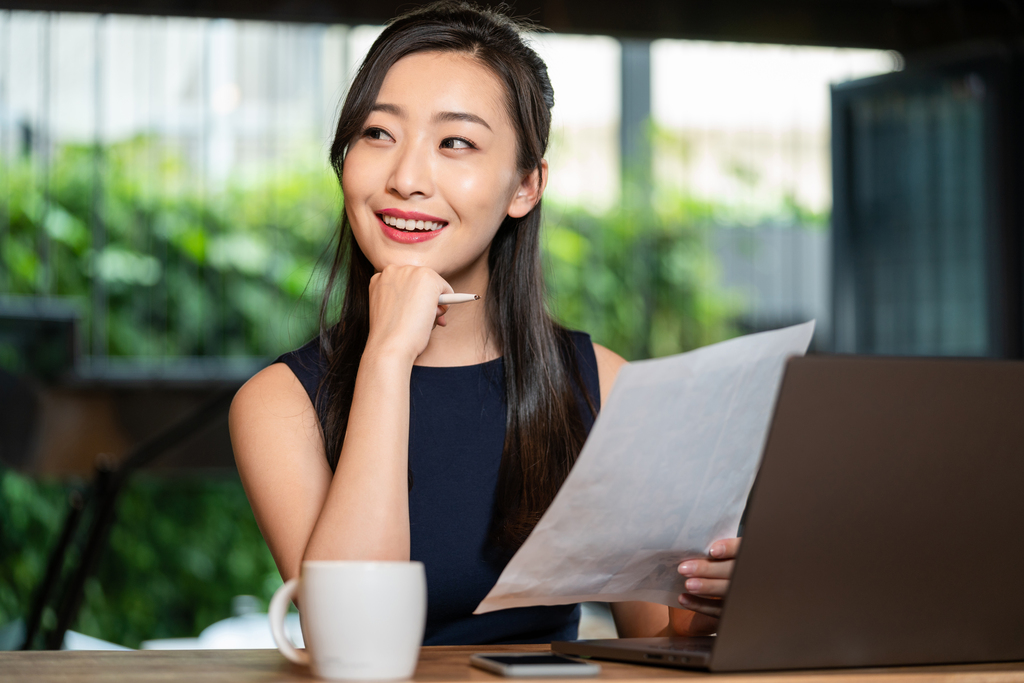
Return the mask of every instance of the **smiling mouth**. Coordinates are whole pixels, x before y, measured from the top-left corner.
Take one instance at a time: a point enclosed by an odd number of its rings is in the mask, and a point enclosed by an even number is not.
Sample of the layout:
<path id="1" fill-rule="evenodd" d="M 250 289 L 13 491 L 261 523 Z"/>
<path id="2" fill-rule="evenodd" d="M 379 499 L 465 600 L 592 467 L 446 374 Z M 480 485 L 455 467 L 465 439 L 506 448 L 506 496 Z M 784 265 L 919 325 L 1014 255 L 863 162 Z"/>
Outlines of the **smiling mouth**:
<path id="1" fill-rule="evenodd" d="M 396 229 L 411 232 L 429 232 L 438 230 L 444 227 L 448 223 L 442 223 L 430 221 L 416 220 L 399 218 L 385 214 L 377 214 L 381 221 L 387 225 Z"/>

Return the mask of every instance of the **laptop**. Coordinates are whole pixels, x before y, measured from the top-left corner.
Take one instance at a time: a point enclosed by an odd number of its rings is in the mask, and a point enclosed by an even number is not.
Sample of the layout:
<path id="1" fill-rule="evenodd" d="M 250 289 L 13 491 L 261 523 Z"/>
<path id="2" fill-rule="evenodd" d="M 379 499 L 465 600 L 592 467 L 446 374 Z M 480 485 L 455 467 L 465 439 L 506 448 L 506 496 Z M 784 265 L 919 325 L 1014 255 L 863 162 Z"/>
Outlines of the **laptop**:
<path id="1" fill-rule="evenodd" d="M 820 356 L 792 359 L 787 363 L 758 476 L 749 500 L 742 544 L 716 636 L 704 638 L 654 638 L 552 642 L 552 651 L 571 655 L 716 671 L 741 671 L 941 664 L 1024 660 L 1024 363 L 1010 361 Z"/>

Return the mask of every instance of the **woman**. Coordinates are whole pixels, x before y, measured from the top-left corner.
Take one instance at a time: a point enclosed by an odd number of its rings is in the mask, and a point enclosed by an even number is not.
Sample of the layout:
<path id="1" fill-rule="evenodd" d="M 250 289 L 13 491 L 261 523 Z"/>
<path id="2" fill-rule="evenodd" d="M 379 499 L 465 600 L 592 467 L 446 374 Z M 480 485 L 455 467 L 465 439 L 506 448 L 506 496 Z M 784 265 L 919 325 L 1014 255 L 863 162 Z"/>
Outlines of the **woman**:
<path id="1" fill-rule="evenodd" d="M 547 179 L 546 150 L 553 96 L 544 63 L 521 39 L 517 25 L 502 15 L 459 3 L 441 3 L 413 11 L 390 24 L 374 44 L 354 80 L 342 110 L 330 156 L 345 197 L 340 239 L 322 309 L 320 337 L 260 372 L 240 390 L 231 408 L 230 428 L 239 470 L 257 521 L 284 579 L 297 576 L 303 559 L 423 560 L 428 576 L 428 619 L 425 644 L 546 641 L 575 638 L 579 612 L 576 606 L 533 607 L 472 616 L 472 612 L 555 495 L 578 454 L 598 408 L 607 395 L 624 359 L 553 322 L 545 311 L 539 253 L 540 202 Z M 739 541 L 733 538 L 715 543 L 710 557 L 685 561 L 679 571 L 690 576 L 679 610 L 646 603 L 617 603 L 612 608 L 621 636 L 712 633 Z M 452 291 L 479 294 L 482 301 L 438 307 L 438 296 Z M 330 307 L 342 272 L 347 277 L 339 322 L 329 326 Z"/>

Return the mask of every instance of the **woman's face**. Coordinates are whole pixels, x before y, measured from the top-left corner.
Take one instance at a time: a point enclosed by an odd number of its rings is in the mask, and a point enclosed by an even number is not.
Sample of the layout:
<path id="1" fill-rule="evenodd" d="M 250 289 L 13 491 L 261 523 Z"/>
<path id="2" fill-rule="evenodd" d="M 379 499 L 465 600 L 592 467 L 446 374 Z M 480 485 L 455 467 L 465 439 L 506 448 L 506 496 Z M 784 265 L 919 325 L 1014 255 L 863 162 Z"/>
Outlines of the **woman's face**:
<path id="1" fill-rule="evenodd" d="M 541 197 L 536 172 L 524 176 L 516 167 L 517 138 L 505 108 L 505 87 L 491 71 L 469 56 L 458 53 L 425 52 L 405 56 L 390 68 L 360 136 L 351 143 L 344 164 L 342 180 L 346 211 L 359 246 L 378 272 L 391 263 L 428 266 L 450 281 L 476 285 L 478 276 L 486 278 L 488 247 L 506 215 L 524 216 Z"/>

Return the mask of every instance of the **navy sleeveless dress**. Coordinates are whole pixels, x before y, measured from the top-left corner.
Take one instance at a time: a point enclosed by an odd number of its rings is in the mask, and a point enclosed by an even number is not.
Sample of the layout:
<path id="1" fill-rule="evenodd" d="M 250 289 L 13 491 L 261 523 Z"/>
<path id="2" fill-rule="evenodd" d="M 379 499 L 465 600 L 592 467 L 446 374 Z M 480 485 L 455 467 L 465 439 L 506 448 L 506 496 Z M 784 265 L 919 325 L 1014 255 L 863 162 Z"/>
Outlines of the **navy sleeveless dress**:
<path id="1" fill-rule="evenodd" d="M 510 556 L 491 545 L 488 536 L 506 427 L 502 358 L 476 365 L 459 367 L 413 367 L 411 376 L 409 450 L 411 559 L 424 562 L 427 579 L 428 607 L 424 645 L 535 643 L 576 639 L 579 619 L 579 605 L 515 608 L 476 616 L 471 613 L 494 585 Z M 589 334 L 572 332 L 572 341 L 584 387 L 577 392 L 587 432 L 594 422 L 581 390 L 586 391 L 595 407 L 600 405 L 597 364 Z M 314 341 L 277 359 L 290 367 L 314 402 L 323 369 L 318 341 Z"/>

